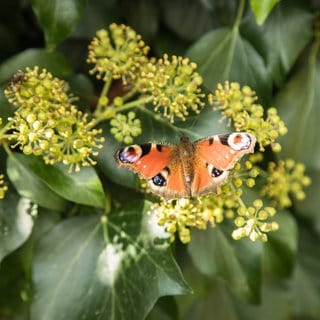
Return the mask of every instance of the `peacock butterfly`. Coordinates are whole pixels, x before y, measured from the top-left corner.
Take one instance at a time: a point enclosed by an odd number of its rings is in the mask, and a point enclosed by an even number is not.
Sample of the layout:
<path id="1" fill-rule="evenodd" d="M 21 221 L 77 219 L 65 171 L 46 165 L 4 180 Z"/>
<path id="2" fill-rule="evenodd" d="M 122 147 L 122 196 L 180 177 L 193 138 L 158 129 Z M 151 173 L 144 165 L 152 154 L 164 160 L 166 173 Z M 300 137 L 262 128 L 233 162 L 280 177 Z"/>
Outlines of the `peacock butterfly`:
<path id="1" fill-rule="evenodd" d="M 238 160 L 246 154 L 253 153 L 256 140 L 255 136 L 251 134 L 243 132 L 236 132 L 232 133 L 211 136 L 192 142 L 184 135 L 179 144 L 165 144 L 155 143 L 137 144 L 124 147 L 117 150 L 115 154 L 115 158 L 120 167 L 125 167 L 137 173 L 141 179 L 146 179 L 152 192 L 162 197 L 166 200 L 177 198 L 205 195 L 216 191 L 217 187 L 221 185 L 227 178 L 231 169 L 232 169 Z"/>

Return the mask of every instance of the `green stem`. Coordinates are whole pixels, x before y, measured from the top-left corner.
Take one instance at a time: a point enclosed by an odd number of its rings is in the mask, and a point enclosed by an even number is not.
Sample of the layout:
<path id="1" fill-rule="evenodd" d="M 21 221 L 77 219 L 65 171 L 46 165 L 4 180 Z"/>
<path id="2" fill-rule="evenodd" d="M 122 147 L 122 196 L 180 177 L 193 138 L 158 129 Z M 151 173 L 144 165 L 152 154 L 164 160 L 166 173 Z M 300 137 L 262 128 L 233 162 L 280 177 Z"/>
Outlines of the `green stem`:
<path id="1" fill-rule="evenodd" d="M 245 0 L 240 0 L 239 3 L 239 4 L 236 16 L 235 22 L 233 28 L 234 29 L 238 29 L 240 25 L 244 10 L 245 6 Z"/>

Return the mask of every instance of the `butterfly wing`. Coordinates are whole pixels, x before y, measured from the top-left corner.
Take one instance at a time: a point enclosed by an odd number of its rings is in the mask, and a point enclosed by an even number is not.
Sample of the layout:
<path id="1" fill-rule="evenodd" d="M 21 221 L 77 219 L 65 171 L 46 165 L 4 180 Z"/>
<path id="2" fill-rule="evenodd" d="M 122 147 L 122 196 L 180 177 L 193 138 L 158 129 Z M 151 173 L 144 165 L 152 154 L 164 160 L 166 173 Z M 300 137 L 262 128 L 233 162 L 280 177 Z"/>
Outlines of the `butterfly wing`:
<path id="1" fill-rule="evenodd" d="M 245 154 L 252 153 L 257 139 L 252 134 L 240 132 L 231 133 L 232 134 L 217 135 L 202 139 L 195 142 L 197 158 L 195 160 L 195 174 L 191 189 L 193 195 L 201 195 L 216 191 L 217 187 L 224 183 L 228 176 L 230 171 L 234 166 Z"/>
<path id="2" fill-rule="evenodd" d="M 163 170 L 169 163 L 172 157 L 172 147 L 169 145 L 149 143 L 138 145 L 139 144 L 132 145 L 118 149 L 115 154 L 115 158 L 120 167 L 125 167 L 137 173 L 141 179 L 150 179 L 155 176 Z"/>

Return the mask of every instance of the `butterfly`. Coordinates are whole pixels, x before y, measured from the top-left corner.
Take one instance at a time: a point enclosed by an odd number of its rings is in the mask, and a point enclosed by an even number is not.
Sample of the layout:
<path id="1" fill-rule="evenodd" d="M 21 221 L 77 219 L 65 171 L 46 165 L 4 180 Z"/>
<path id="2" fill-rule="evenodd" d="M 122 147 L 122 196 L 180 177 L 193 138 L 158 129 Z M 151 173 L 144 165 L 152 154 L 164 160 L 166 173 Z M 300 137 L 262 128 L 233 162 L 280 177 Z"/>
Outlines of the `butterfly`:
<path id="1" fill-rule="evenodd" d="M 152 192 L 166 200 L 205 195 L 216 191 L 218 186 L 222 185 L 226 180 L 230 171 L 239 160 L 246 154 L 253 153 L 256 140 L 255 136 L 249 133 L 241 132 L 236 132 L 232 133 L 209 136 L 193 142 L 186 136 L 182 136 L 179 144 L 169 144 L 155 143 L 135 144 L 118 149 L 115 154 L 115 158 L 120 167 L 128 168 L 138 174 L 140 178 L 147 180 L 148 185 Z"/>

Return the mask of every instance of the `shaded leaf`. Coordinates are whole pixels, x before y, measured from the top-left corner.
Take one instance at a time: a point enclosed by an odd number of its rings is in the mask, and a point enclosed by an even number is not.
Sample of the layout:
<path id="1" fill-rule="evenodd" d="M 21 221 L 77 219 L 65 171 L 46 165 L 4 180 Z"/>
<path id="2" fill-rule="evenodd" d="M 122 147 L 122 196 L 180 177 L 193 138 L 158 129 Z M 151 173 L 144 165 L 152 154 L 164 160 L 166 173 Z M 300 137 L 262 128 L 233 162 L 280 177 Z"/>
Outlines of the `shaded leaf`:
<path id="1" fill-rule="evenodd" d="M 187 52 L 187 56 L 198 64 L 198 70 L 204 79 L 204 85 L 210 90 L 214 90 L 216 86 L 219 82 L 223 82 L 227 80 L 232 81 L 236 81 L 243 85 L 249 85 L 255 90 L 261 99 L 269 95 L 271 90 L 270 81 L 265 63 L 260 55 L 246 39 L 242 37 L 237 28 L 221 28 L 209 32 L 202 37 L 196 42 L 191 47 Z"/>
<path id="2" fill-rule="evenodd" d="M 171 254 L 163 229 L 156 225 L 145 213 L 150 204 L 135 203 L 113 212 L 108 216 L 107 231 L 103 231 L 102 224 L 98 215 L 72 218 L 59 224 L 39 241 L 35 253 L 33 278 L 35 289 L 35 298 L 32 307 L 32 319 L 66 319 L 70 320 L 82 318 L 95 319 L 143 319 L 160 296 L 167 295 L 184 294 L 190 292 Z"/>
<path id="3" fill-rule="evenodd" d="M 312 228 L 301 227 L 299 230 L 300 234 L 299 249 L 297 261 L 297 267 L 295 272 L 292 291 L 294 296 L 295 315 L 303 319 L 318 319 L 320 312 L 320 280 L 319 276 L 320 264 L 320 254 L 319 247 L 320 237 L 313 232 Z"/>
<path id="4" fill-rule="evenodd" d="M 261 266 L 262 252 L 263 248 L 261 243 L 254 243 L 247 239 L 236 241 L 231 238 L 229 234 L 226 236 L 219 226 L 215 228 L 204 231 L 193 230 L 192 241 L 188 248 L 191 256 L 194 263 L 200 271 L 214 279 L 221 278 L 225 280 L 233 293 L 237 295 L 240 299 L 255 302 L 259 301 L 260 297 L 261 281 Z"/>
<path id="5" fill-rule="evenodd" d="M 302 162 L 310 169 L 320 170 L 320 146 L 318 139 L 320 132 L 320 127 L 317 122 L 320 116 L 320 110 L 319 106 L 320 96 L 320 63 L 316 58 L 318 48 L 316 42 L 310 52 L 299 67 L 276 97 L 274 103 L 279 109 L 279 113 L 281 117 L 285 122 L 288 128 L 288 134 L 280 140 L 282 147 L 281 157 L 289 157 Z"/>
<path id="6" fill-rule="evenodd" d="M 265 271 L 274 275 L 277 275 L 281 277 L 290 277 L 292 273 L 295 266 L 297 250 L 297 238 L 298 236 L 296 223 L 290 212 L 284 211 L 279 211 L 272 219 L 273 221 L 277 221 L 280 227 L 277 231 L 268 233 L 268 241 L 264 245 L 264 263 Z"/>
<path id="7" fill-rule="evenodd" d="M 28 156 L 21 154 L 15 156 L 23 165 L 26 170 L 30 171 L 44 183 L 54 192 L 63 198 L 73 202 L 90 206 L 104 208 L 105 202 L 105 197 L 101 183 L 94 169 L 90 167 L 81 168 L 81 172 L 70 173 L 68 167 L 64 165 L 46 165 L 41 158 L 33 156 Z"/>
<path id="8" fill-rule="evenodd" d="M 259 25 L 262 25 L 270 13 L 273 8 L 279 1 L 280 0 L 250 0 L 250 4 L 251 8 L 254 13 L 256 20 Z"/>
<path id="9" fill-rule="evenodd" d="M 11 193 L 6 194 L 6 198 L 0 201 L 0 261 L 7 255 L 16 249 L 26 241 L 31 233 L 33 226 L 33 220 L 30 214 L 34 209 L 31 203 L 28 199 L 22 198 L 18 196 Z"/>
<path id="10" fill-rule="evenodd" d="M 16 153 L 12 153 L 7 160 L 7 172 L 9 177 L 11 181 L 14 185 L 20 195 L 29 199 L 33 202 L 43 207 L 54 210 L 61 211 L 66 207 L 66 201 L 51 190 L 37 175 L 30 171 L 24 160 L 25 156 Z"/>
<path id="11" fill-rule="evenodd" d="M 32 6 L 34 11 L 39 21 L 43 28 L 45 33 L 46 43 L 46 47 L 50 50 L 54 49 L 57 44 L 63 40 L 71 33 L 82 14 L 87 2 L 86 0 L 53 0 L 49 1 L 41 0 L 32 0 Z"/>
<path id="12" fill-rule="evenodd" d="M 48 52 L 43 49 L 28 49 L 21 52 L 16 55 L 11 57 L 5 61 L 0 65 L 0 82 L 4 81 L 8 81 L 18 70 L 24 70 L 27 66 L 31 67 L 37 66 L 48 69 L 51 73 L 58 77 L 65 78 L 71 74 L 72 70 L 66 59 L 62 54 L 55 52 Z"/>
<path id="13" fill-rule="evenodd" d="M 301 4 L 297 5 L 290 1 L 284 1 L 282 0 L 274 9 L 265 24 L 258 30 L 262 33 L 256 35 L 254 41 L 261 39 L 266 42 L 263 50 L 269 71 L 273 79 L 279 87 L 282 85 L 298 57 L 302 52 L 312 37 L 312 22 L 313 18 L 311 13 Z"/>

